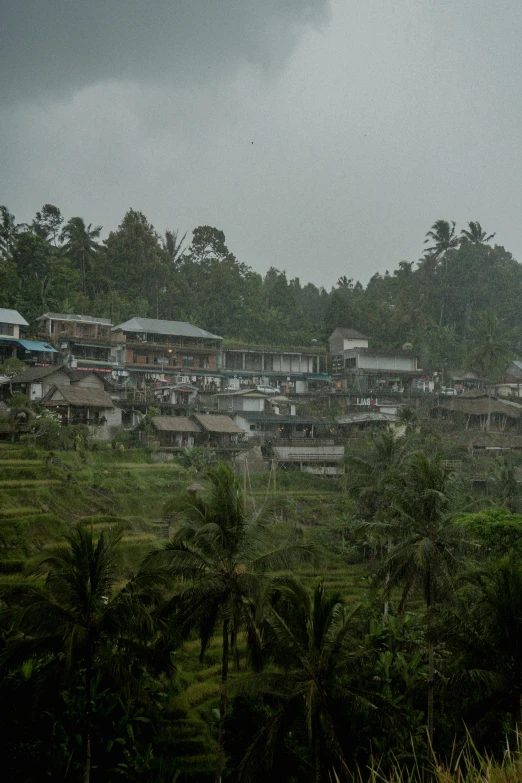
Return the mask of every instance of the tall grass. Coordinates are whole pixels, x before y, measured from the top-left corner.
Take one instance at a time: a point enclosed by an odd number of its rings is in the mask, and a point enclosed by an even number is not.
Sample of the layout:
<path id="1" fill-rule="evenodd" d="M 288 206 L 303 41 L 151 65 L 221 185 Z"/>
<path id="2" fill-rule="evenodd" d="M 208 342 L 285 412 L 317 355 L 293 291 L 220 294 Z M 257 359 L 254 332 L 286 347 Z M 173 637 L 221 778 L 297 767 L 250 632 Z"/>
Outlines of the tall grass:
<path id="1" fill-rule="evenodd" d="M 522 735 L 518 731 L 510 748 L 508 741 L 502 760 L 482 753 L 478 750 L 469 736 L 462 750 L 455 752 L 450 760 L 445 763 L 438 762 L 435 758 L 429 765 L 417 765 L 410 769 L 397 765 L 386 771 L 377 763 L 366 770 L 360 770 L 352 783 L 522 783 Z M 336 772 L 332 770 L 329 776 L 332 783 L 338 783 L 339 779 Z"/>

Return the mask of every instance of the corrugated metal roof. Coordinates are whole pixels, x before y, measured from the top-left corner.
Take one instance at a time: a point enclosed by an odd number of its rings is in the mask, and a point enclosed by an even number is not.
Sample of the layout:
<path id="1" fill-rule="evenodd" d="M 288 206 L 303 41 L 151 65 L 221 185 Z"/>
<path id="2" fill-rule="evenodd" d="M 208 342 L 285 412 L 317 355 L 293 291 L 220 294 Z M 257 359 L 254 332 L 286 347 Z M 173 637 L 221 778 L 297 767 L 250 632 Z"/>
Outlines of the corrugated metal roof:
<path id="1" fill-rule="evenodd" d="M 58 352 L 53 346 L 48 343 L 38 341 L 24 340 L 19 340 L 20 345 L 22 345 L 25 349 L 30 351 L 47 352 Z"/>
<path id="2" fill-rule="evenodd" d="M 368 412 L 349 414 L 336 417 L 335 421 L 340 425 L 362 422 L 374 421 L 397 422 L 399 418 L 394 414 L 379 412 L 372 412 Z"/>
<path id="3" fill-rule="evenodd" d="M 48 312 L 39 317 L 36 321 L 49 320 L 57 320 L 75 322 L 81 322 L 98 324 L 112 326 L 112 323 L 110 319 L 87 315 L 73 314 L 65 314 Z"/>
<path id="4" fill-rule="evenodd" d="M 135 317 L 123 323 L 113 327 L 113 331 L 136 332 L 174 336 L 202 338 L 220 340 L 224 339 L 223 338 L 186 322 Z"/>
<path id="5" fill-rule="evenodd" d="M 248 422 L 252 422 L 282 424 L 306 425 L 321 424 L 326 424 L 330 423 L 330 419 L 324 418 L 305 417 L 294 415 L 283 415 L 270 413 L 243 411 L 234 413 L 234 418 L 242 418 Z"/>
<path id="6" fill-rule="evenodd" d="M 24 319 L 18 311 L 13 309 L 0 308 L 0 322 L 10 324 L 24 326 L 28 326 L 28 322 Z"/>

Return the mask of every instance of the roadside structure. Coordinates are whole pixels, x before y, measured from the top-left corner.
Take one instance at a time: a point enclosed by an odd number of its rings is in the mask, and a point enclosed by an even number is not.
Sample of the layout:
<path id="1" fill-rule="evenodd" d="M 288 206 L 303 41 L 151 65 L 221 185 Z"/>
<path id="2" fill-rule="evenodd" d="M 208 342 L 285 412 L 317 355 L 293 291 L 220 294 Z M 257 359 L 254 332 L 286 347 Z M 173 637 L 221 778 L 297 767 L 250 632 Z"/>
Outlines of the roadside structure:
<path id="1" fill-rule="evenodd" d="M 418 366 L 418 359 L 408 344 L 397 350 L 373 349 L 369 347 L 369 339 L 355 330 L 347 329 L 336 329 L 330 337 L 331 361 L 332 377 L 337 379 L 343 390 L 351 390 L 363 393 L 375 393 L 387 391 L 400 392 L 409 389 L 414 381 L 422 375 L 422 371 Z"/>
<path id="2" fill-rule="evenodd" d="M 218 366 L 218 357 L 222 338 L 198 327 L 186 322 L 134 317 L 112 328 L 113 342 L 120 354 L 122 363 L 135 385 L 139 388 L 165 383 L 178 384 L 191 384 L 200 389 L 215 391 L 219 389 L 220 381 Z"/>
<path id="3" fill-rule="evenodd" d="M 327 370 L 327 355 L 326 350 L 317 346 L 288 348 L 238 343 L 223 344 L 219 366 L 227 385 L 233 388 L 264 386 L 289 394 L 306 394 L 315 387 L 322 386 L 330 379 Z"/>
<path id="4" fill-rule="evenodd" d="M 24 334 L 25 330 L 29 325 L 25 319 L 17 310 L 0 308 L 0 362 L 10 358 L 16 358 L 26 363 L 31 364 L 52 363 L 53 355 L 59 352 L 47 341 L 38 341 L 25 339 Z"/>

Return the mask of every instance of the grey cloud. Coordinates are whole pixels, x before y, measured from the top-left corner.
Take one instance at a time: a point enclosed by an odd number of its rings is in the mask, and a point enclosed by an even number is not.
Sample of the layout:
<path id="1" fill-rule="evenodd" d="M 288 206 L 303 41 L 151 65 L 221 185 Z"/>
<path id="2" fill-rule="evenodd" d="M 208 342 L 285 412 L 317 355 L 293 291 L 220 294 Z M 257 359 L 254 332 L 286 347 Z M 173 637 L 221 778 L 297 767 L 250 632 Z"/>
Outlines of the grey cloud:
<path id="1" fill-rule="evenodd" d="M 88 0 L 48 0 L 3 0 L 0 39 L 1 96 L 4 100 L 31 99 L 51 93 L 60 96 L 97 82 L 109 79 L 122 79 L 135 82 L 166 83 L 179 87 L 198 82 L 214 82 L 233 73 L 239 64 L 246 63 L 268 70 L 280 67 L 295 43 L 303 26 L 319 23 L 328 16 L 329 0 Z"/>

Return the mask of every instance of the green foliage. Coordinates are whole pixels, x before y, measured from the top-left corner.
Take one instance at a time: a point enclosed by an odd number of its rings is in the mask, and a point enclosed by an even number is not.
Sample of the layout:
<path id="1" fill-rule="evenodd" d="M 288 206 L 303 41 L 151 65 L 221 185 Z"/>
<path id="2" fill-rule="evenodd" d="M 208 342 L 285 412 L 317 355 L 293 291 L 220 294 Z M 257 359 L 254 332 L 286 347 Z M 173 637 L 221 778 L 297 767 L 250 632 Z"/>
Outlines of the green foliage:
<path id="1" fill-rule="evenodd" d="M 455 523 L 460 526 L 474 539 L 480 544 L 486 556 L 495 556 L 504 555 L 512 549 L 520 550 L 522 543 L 522 515 L 511 513 L 507 508 L 486 508 L 480 512 L 460 514 L 455 517 Z"/>

